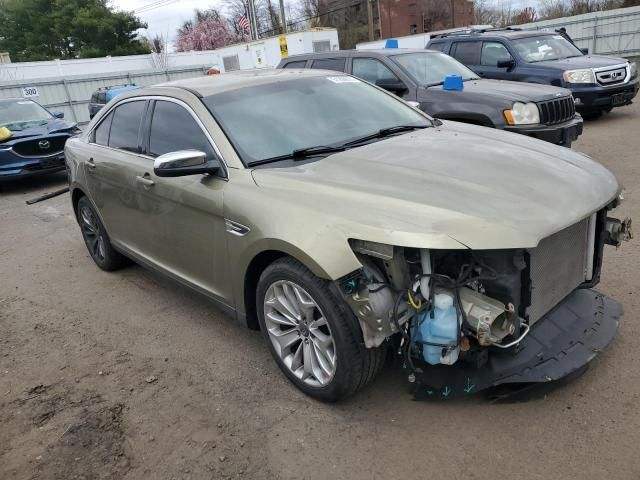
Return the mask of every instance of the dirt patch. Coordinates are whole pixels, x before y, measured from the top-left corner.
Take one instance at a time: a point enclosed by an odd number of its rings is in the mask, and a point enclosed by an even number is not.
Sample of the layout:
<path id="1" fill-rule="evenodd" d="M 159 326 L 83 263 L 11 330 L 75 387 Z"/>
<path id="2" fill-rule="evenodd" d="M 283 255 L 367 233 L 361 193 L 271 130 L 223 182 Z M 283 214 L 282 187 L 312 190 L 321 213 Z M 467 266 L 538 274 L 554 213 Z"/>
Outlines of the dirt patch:
<path id="1" fill-rule="evenodd" d="M 63 384 L 49 385 L 38 384 L 5 406 L 0 406 L 0 411 L 9 412 L 8 416 L 0 417 L 0 427 L 4 432 L 13 433 L 18 441 L 14 448 L 6 448 L 0 451 L 0 478 L 67 479 L 109 479 L 122 478 L 132 466 L 124 447 L 125 437 L 123 422 L 124 403 L 108 403 L 100 395 L 90 391 L 80 393 Z"/>

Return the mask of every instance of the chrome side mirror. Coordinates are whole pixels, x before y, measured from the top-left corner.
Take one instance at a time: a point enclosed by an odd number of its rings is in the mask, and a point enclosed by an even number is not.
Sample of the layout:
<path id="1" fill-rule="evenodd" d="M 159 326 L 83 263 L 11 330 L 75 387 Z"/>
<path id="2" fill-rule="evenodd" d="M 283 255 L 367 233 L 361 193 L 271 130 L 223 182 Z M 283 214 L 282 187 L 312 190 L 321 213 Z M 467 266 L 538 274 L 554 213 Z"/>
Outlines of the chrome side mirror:
<path id="1" fill-rule="evenodd" d="M 208 161 L 206 153 L 196 150 L 180 150 L 182 151 L 171 152 L 158 156 L 154 162 L 154 173 L 159 177 L 175 177 L 202 174 L 216 174 L 221 167 L 220 162 L 216 159 Z"/>

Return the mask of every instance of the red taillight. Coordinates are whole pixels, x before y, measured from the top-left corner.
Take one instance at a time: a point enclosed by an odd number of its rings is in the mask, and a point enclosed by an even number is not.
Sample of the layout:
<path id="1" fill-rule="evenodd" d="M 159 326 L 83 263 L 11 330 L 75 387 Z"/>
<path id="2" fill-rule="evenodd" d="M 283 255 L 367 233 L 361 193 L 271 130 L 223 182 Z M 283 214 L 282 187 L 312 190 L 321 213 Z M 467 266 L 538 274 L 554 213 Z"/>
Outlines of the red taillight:
<path id="1" fill-rule="evenodd" d="M 220 71 L 214 68 L 212 68 L 207 71 L 207 75 L 216 75 L 221 73 Z"/>

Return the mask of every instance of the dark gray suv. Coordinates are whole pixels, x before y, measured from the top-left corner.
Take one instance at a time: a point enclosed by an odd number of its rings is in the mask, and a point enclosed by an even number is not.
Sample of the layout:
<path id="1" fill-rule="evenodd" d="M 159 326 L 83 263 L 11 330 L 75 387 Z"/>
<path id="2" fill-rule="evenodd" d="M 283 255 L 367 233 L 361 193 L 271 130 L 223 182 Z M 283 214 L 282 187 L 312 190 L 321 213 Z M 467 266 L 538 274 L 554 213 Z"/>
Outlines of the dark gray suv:
<path id="1" fill-rule="evenodd" d="M 417 102 L 421 110 L 437 118 L 452 120 L 496 128 L 523 134 L 568 147 L 582 133 L 583 123 L 581 116 L 575 112 L 574 100 L 569 90 L 550 86 L 516 82 L 481 79 L 472 71 L 454 59 L 440 52 L 427 50 L 397 49 L 378 50 L 353 50 L 293 56 L 282 60 L 277 68 L 306 68 L 334 70 L 348 73 L 395 93 L 407 101 Z M 461 90 L 445 89 L 444 80 L 449 75 L 459 75 L 463 81 Z"/>

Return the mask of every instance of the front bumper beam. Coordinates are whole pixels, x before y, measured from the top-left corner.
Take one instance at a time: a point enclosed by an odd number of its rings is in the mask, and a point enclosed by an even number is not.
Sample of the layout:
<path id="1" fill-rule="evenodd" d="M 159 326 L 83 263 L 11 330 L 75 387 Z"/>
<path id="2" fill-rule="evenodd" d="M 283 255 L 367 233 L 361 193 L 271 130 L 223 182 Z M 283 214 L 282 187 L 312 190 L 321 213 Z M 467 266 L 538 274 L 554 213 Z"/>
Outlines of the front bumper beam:
<path id="1" fill-rule="evenodd" d="M 460 360 L 451 366 L 441 365 L 432 366 L 420 361 L 414 364 L 420 371 L 410 377 L 412 391 L 416 399 L 427 398 L 452 398 L 470 394 L 500 385 L 513 384 L 523 385 L 553 382 L 584 369 L 595 356 L 610 344 L 616 333 L 619 319 L 623 313 L 622 305 L 610 298 L 591 289 L 577 289 L 550 312 L 534 324 L 530 332 L 522 341 L 517 349 L 491 351 L 487 362 L 481 368 L 476 368 L 470 363 Z"/>

